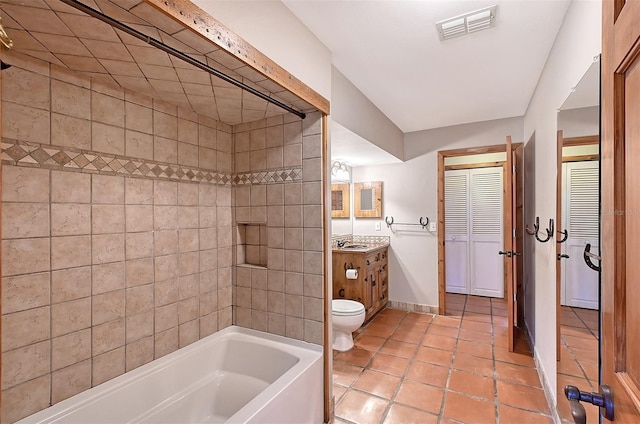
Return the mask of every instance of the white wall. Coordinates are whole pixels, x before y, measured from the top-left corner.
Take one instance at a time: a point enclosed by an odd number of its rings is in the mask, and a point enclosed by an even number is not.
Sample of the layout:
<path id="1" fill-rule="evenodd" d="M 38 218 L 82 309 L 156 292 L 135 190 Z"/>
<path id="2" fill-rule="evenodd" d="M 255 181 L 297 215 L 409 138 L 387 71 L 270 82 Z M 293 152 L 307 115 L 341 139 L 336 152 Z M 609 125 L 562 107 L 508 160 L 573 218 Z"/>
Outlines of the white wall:
<path id="1" fill-rule="evenodd" d="M 434 223 L 437 219 L 437 150 L 505 144 L 507 135 L 511 135 L 514 142 L 522 142 L 523 118 L 509 118 L 428 130 L 405 134 L 405 155 L 408 161 L 397 164 L 353 168 L 353 182 L 383 181 L 383 216 L 391 214 L 396 222 L 418 223 L 419 217 L 427 217 Z M 353 233 L 360 235 L 387 235 L 391 237 L 391 247 L 389 255 L 389 300 L 431 306 L 438 306 L 437 236 L 417 226 L 393 226 L 395 233 L 388 229 L 383 219 L 354 219 Z M 375 231 L 375 222 L 381 222 L 381 231 Z"/>
<path id="2" fill-rule="evenodd" d="M 558 130 L 563 130 L 563 137 L 565 138 L 596 135 L 599 134 L 599 126 L 600 108 L 597 106 L 593 107 L 589 107 L 565 110 L 558 111 Z"/>
<path id="3" fill-rule="evenodd" d="M 317 39 L 313 33 L 297 19 L 285 5 L 278 0 L 242 1 L 207 0 L 193 0 L 194 3 L 235 32 L 260 51 L 327 99 L 331 100 L 331 52 Z"/>
<path id="4" fill-rule="evenodd" d="M 524 135 L 527 140 L 535 134 L 535 215 L 540 217 L 541 222 L 548 222 L 549 218 L 555 217 L 556 163 L 555 158 L 556 152 L 557 111 L 592 63 L 594 57 L 601 52 L 601 12 L 602 6 L 600 1 L 574 0 L 570 5 L 526 113 L 524 121 Z M 541 372 L 551 392 L 555 397 L 556 379 L 556 365 L 555 274 L 555 243 L 535 243 L 535 335 L 535 354 L 539 363 Z"/>
<path id="5" fill-rule="evenodd" d="M 332 67 L 332 91 L 331 114 L 333 120 L 399 159 L 403 160 L 403 132 L 388 118 L 336 68 Z"/>

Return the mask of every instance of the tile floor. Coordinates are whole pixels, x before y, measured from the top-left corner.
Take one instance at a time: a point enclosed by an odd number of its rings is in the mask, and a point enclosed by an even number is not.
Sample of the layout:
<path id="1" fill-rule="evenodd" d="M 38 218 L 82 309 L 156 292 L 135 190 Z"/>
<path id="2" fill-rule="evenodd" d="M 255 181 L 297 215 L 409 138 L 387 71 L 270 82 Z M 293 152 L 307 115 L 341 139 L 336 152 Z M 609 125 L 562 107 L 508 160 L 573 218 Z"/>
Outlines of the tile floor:
<path id="1" fill-rule="evenodd" d="M 507 313 L 505 300 L 461 295 L 447 295 L 448 316 L 433 316 L 386 309 L 356 333 L 354 348 L 347 352 L 334 352 L 334 367 L 335 423 L 442 423 L 553 423 L 526 339 L 518 337 L 515 354 L 507 350 Z"/>
<path id="2" fill-rule="evenodd" d="M 598 330 L 599 324 L 598 311 L 563 306 L 561 312 L 561 348 L 557 382 L 558 398 L 558 412 L 563 422 L 573 423 L 568 403 L 563 390 L 565 385 L 573 385 L 584 391 L 598 392 L 598 370 L 599 364 L 598 343 Z M 587 411 L 587 423 L 598 423 L 598 416 L 599 412 L 597 407 L 583 403 Z"/>

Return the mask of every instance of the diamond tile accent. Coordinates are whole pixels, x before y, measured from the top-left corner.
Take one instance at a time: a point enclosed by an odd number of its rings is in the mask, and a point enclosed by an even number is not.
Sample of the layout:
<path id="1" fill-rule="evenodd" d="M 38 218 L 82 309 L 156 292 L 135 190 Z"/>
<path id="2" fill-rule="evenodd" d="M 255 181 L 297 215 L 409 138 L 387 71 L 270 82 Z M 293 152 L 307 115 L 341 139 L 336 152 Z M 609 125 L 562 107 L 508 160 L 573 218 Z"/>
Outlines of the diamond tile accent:
<path id="1" fill-rule="evenodd" d="M 23 142 L 7 139 L 3 139 L 2 146 L 2 162 L 9 165 L 22 166 L 39 166 L 51 169 L 70 169 L 93 173 L 133 175 L 162 179 L 187 181 L 226 185 L 269 184 L 302 180 L 302 168 L 288 168 L 250 173 L 232 174 L 142 160 L 137 158 L 125 158 L 97 152 L 88 152 L 68 147 L 62 147 L 46 145 L 46 148 L 37 143 Z"/>

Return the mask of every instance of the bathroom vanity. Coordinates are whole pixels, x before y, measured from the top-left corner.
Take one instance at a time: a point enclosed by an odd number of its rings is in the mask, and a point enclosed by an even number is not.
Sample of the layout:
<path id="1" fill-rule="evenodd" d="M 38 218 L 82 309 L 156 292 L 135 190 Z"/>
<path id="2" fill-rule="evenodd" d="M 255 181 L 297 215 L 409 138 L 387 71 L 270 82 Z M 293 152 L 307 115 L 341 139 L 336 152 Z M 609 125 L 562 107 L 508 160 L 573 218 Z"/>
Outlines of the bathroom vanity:
<path id="1" fill-rule="evenodd" d="M 382 245 L 357 245 L 353 244 L 332 249 L 333 277 L 333 299 L 345 299 L 358 301 L 365 306 L 365 322 L 371 319 L 374 315 L 385 307 L 388 302 L 388 244 Z M 348 269 L 357 270 L 357 278 L 353 279 L 346 278 Z"/>

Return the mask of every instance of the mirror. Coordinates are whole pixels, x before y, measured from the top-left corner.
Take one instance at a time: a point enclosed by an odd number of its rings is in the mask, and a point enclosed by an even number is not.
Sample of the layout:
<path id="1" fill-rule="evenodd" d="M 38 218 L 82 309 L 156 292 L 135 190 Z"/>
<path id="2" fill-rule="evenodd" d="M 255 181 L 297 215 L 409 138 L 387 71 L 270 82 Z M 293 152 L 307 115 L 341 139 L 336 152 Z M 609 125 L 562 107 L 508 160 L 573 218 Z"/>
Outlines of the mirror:
<path id="1" fill-rule="evenodd" d="M 382 218 L 382 181 L 377 181 L 373 182 L 354 183 L 354 216 L 357 218 Z"/>
<path id="2" fill-rule="evenodd" d="M 559 296 L 557 304 L 559 308 L 557 328 L 559 336 L 558 356 L 558 413 L 562 420 L 572 420 L 569 404 L 563 392 L 564 386 L 570 384 L 597 392 L 599 372 L 599 303 L 600 273 L 588 267 L 583 257 L 586 244 L 590 244 L 592 253 L 599 253 L 599 189 L 599 126 L 600 108 L 599 99 L 600 77 L 600 60 L 595 60 L 558 111 L 558 153 L 562 156 L 557 187 L 559 231 L 556 235 L 556 241 L 564 240 L 565 234 L 560 232 L 567 231 L 566 240 L 558 245 L 559 253 L 567 256 L 558 261 L 557 284 Z M 587 408 L 587 422 L 597 422 L 599 418 L 597 408 Z M 595 258 L 593 264 L 600 265 Z"/>
<path id="3" fill-rule="evenodd" d="M 350 218 L 350 184 L 346 183 L 341 183 L 339 184 L 331 184 L 331 202 L 332 218 Z"/>

